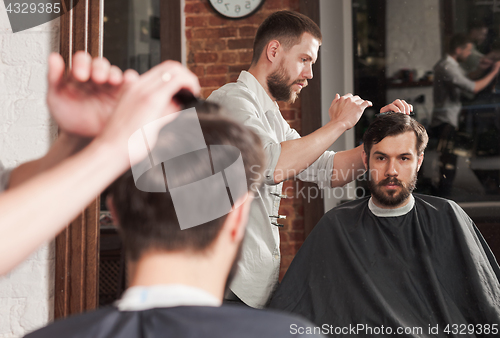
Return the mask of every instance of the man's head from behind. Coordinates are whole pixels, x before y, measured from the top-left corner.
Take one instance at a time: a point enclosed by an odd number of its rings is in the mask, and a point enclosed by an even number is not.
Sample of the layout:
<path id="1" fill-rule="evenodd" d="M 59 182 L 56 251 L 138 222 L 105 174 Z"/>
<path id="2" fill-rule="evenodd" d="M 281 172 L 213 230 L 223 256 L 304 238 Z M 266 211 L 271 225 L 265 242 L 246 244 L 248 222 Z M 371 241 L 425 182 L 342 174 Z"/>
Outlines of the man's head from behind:
<path id="1" fill-rule="evenodd" d="M 423 161 L 424 151 L 427 145 L 428 137 L 426 130 L 422 125 L 407 115 L 399 113 L 387 113 L 376 118 L 368 128 L 363 137 L 364 144 L 363 159 L 366 168 L 369 172 L 369 185 L 375 204 L 385 208 L 395 208 L 405 205 L 416 184 L 417 174 Z"/>
<path id="2" fill-rule="evenodd" d="M 280 11 L 271 14 L 260 26 L 255 36 L 252 66 L 256 66 L 260 62 L 270 62 L 272 66 L 272 72 L 267 78 L 267 86 L 271 95 L 275 100 L 289 102 L 293 102 L 302 88 L 307 85 L 307 79 L 312 79 L 312 65 L 316 60 L 318 51 L 322 36 L 318 25 L 308 17 L 299 13 L 290 11 Z"/>
<path id="3" fill-rule="evenodd" d="M 199 257 L 205 257 L 214 254 L 218 257 L 227 256 L 228 261 L 220 262 L 220 265 L 228 266 L 228 270 L 236 255 L 244 233 L 248 212 L 254 189 L 260 184 L 263 156 L 259 138 L 248 129 L 230 120 L 217 115 L 203 114 L 203 110 L 219 110 L 212 104 L 205 103 L 206 107 L 197 107 L 199 124 L 205 141 L 210 150 L 211 156 L 210 160 L 201 155 L 206 148 L 175 159 L 179 163 L 186 164 L 176 170 L 175 181 L 167 179 L 169 162 L 164 162 L 164 167 L 159 171 L 160 175 L 151 175 L 144 178 L 154 184 L 162 184 L 166 181 L 169 188 L 168 192 L 154 193 L 141 191 L 137 188 L 131 171 L 127 172 L 114 182 L 109 190 L 111 207 L 117 220 L 119 230 L 129 262 L 136 262 L 149 254 L 182 253 Z M 213 145 L 232 146 L 240 152 L 246 177 L 246 185 L 250 193 L 245 202 L 226 215 L 199 225 L 182 230 L 177 216 L 178 206 L 173 203 L 173 186 L 184 186 L 211 177 L 219 171 L 213 167 L 222 161 L 228 162 L 223 153 L 211 151 Z M 165 127 L 159 134 L 155 150 L 186 148 L 187 144 L 193 143 L 193 135 L 188 132 L 166 131 Z M 207 205 L 214 202 L 213 192 L 208 189 L 202 193 Z M 204 213 L 187 205 L 182 208 L 192 213 Z M 237 201 L 232 201 L 237 205 Z"/>

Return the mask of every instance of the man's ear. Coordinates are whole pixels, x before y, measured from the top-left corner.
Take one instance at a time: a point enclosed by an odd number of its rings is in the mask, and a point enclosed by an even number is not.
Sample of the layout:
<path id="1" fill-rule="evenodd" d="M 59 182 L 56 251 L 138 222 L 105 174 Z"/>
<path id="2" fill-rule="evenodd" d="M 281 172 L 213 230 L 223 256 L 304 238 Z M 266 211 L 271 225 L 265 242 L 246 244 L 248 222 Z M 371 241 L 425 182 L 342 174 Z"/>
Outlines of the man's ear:
<path id="1" fill-rule="evenodd" d="M 224 226 L 227 230 L 232 241 L 236 241 L 239 243 L 243 238 L 248 220 L 250 208 L 253 198 L 251 193 L 247 193 L 247 195 L 243 196 L 238 200 L 236 201 L 235 205 L 239 205 L 238 207 L 233 209 L 228 215 L 225 222 Z"/>
<path id="2" fill-rule="evenodd" d="M 361 156 L 363 161 L 364 167 L 365 165 L 365 170 L 368 170 L 368 159 L 367 155 L 364 150 L 363 148 Z"/>
<path id="3" fill-rule="evenodd" d="M 281 45 L 279 41 L 275 40 L 271 40 L 267 45 L 266 50 L 266 55 L 269 62 L 274 63 L 277 57 L 279 49 Z"/>
<path id="4" fill-rule="evenodd" d="M 423 153 L 419 156 L 417 166 L 417 172 L 419 171 L 423 162 L 424 158 L 424 153 Z"/>
<path id="5" fill-rule="evenodd" d="M 110 211 L 113 221 L 113 222 L 115 226 L 119 226 L 118 219 L 115 206 L 114 207 L 113 199 L 111 195 L 108 195 L 106 199 L 106 204 L 107 206 Z"/>

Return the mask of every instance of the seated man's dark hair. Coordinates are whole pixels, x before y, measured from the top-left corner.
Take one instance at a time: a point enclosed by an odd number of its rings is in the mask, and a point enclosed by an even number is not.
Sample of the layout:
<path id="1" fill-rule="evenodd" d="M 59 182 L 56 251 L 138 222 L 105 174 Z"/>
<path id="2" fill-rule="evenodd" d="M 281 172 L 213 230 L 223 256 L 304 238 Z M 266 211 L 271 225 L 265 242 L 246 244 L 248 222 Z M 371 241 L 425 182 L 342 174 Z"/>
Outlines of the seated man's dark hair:
<path id="1" fill-rule="evenodd" d="M 127 258 L 133 261 L 138 260 L 144 253 L 159 251 L 184 251 L 201 252 L 208 248 L 216 238 L 226 219 L 227 215 L 221 217 L 198 226 L 181 230 L 170 192 L 154 193 L 141 191 L 135 185 L 132 171 L 128 170 L 109 187 L 109 195 L 112 199 L 118 223 L 118 228 L 127 254 Z M 217 105 L 205 102 L 196 106 L 198 118 L 205 141 L 207 145 L 231 145 L 240 151 L 244 166 L 248 189 L 252 198 L 252 192 L 260 186 L 263 167 L 263 152 L 260 140 L 257 135 L 245 127 L 231 120 L 214 113 L 220 109 Z M 205 158 L 194 153 L 189 158 L 189 165 L 184 165 L 174 179 L 176 186 L 192 183 L 207 176 Z M 154 149 L 158 151 L 171 147 L 180 147 L 192 141 L 193 137 L 190 133 L 179 133 L 168 131 L 164 128 L 159 134 L 157 143 Z M 150 175 L 146 180 L 164 182 L 163 175 Z M 226 160 L 218 155 L 212 152 L 212 159 L 215 164 L 217 160 Z M 206 191 L 207 198 L 210 198 L 210 191 Z M 194 214 L 200 210 L 191 210 Z M 170 186 L 174 182 L 167 182 Z"/>
<path id="2" fill-rule="evenodd" d="M 279 41 L 286 49 L 288 49 L 300 43 L 302 35 L 307 32 L 320 41 L 322 40 L 322 37 L 320 29 L 314 21 L 305 15 L 291 11 L 279 11 L 270 15 L 259 27 L 254 40 L 252 64 L 256 64 L 258 61 L 265 47 L 270 41 L 275 40 Z"/>
<path id="3" fill-rule="evenodd" d="M 461 33 L 454 35 L 450 39 L 448 51 L 451 55 L 455 54 L 456 49 L 459 48 L 465 48 L 468 43 L 472 43 L 471 39 L 466 35 Z"/>
<path id="4" fill-rule="evenodd" d="M 364 148 L 365 153 L 369 156 L 372 146 L 378 143 L 388 136 L 396 136 L 412 130 L 416 136 L 416 145 L 417 155 L 420 156 L 424 151 L 428 142 L 428 136 L 424 127 L 418 122 L 406 114 L 398 113 L 385 113 L 387 114 L 380 115 L 370 124 L 363 136 Z"/>

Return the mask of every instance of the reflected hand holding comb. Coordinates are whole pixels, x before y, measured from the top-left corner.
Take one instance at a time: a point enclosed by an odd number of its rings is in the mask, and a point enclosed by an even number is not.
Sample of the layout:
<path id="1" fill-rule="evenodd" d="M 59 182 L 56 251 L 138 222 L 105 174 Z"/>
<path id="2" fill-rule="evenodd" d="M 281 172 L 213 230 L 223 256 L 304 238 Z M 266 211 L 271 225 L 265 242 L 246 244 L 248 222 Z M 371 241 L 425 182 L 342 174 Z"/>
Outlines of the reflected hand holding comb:
<path id="1" fill-rule="evenodd" d="M 47 103 L 51 114 L 62 131 L 79 136 L 92 138 L 101 133 L 127 88 L 142 77 L 134 70 L 130 69 L 123 72 L 117 67 L 110 64 L 106 58 L 93 58 L 87 53 L 80 51 L 72 56 L 72 66 L 66 73 L 64 61 L 58 53 L 52 53 L 49 58 L 48 84 Z M 199 102 L 191 90 L 182 87 L 174 97 L 174 102 L 183 109 L 193 106 Z M 162 65 L 158 65 L 143 75 L 153 72 L 157 75 L 164 68 L 154 69 Z M 170 78 L 168 82 L 173 78 L 169 72 Z"/>

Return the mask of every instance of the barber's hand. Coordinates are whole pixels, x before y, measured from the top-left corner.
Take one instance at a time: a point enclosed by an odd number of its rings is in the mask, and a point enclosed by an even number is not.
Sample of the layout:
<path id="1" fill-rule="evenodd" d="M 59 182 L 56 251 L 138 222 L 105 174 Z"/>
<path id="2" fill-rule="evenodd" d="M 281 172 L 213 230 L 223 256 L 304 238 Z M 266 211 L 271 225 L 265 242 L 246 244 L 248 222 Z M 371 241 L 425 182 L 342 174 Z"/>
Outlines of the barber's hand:
<path id="1" fill-rule="evenodd" d="M 380 113 L 388 112 L 390 111 L 402 113 L 409 115 L 413 110 L 413 105 L 409 104 L 404 100 L 397 99 L 390 104 L 385 106 L 380 109 Z"/>
<path id="2" fill-rule="evenodd" d="M 172 97 L 181 89 L 187 89 L 197 97 L 201 91 L 198 79 L 193 73 L 176 61 L 165 61 L 142 75 L 135 81 L 127 86 L 114 112 L 111 116 L 102 133 L 96 140 L 102 140 L 106 143 L 116 146 L 119 153 L 126 153 L 129 137 L 135 132 L 150 122 L 157 121 L 157 123 L 152 123 L 145 132 L 151 132 L 147 136 L 150 149 L 154 147 L 159 129 L 164 125 L 176 118 L 181 107 Z M 142 159 L 130 154 L 130 164 L 133 165 Z"/>
<path id="3" fill-rule="evenodd" d="M 338 93 L 335 97 L 329 109 L 329 114 L 331 122 L 336 123 L 342 124 L 345 128 L 347 130 L 353 127 L 359 120 L 364 111 L 367 107 L 372 106 L 372 102 L 361 99 L 359 96 L 354 96 L 350 93 L 341 97 Z"/>
<path id="4" fill-rule="evenodd" d="M 496 61 L 493 66 L 493 71 L 498 72 L 500 69 L 500 61 Z"/>
<path id="5" fill-rule="evenodd" d="M 92 59 L 88 53 L 80 51 L 73 55 L 72 67 L 68 74 L 64 76 L 64 61 L 58 53 L 52 53 L 49 58 L 48 87 L 47 102 L 50 112 L 61 129 L 65 132 L 86 137 L 94 137 L 100 133 L 114 110 L 127 84 L 135 81 L 138 77 L 137 71 L 129 70 L 124 73 L 116 66 L 111 66 L 108 60 L 104 58 L 98 58 Z"/>

